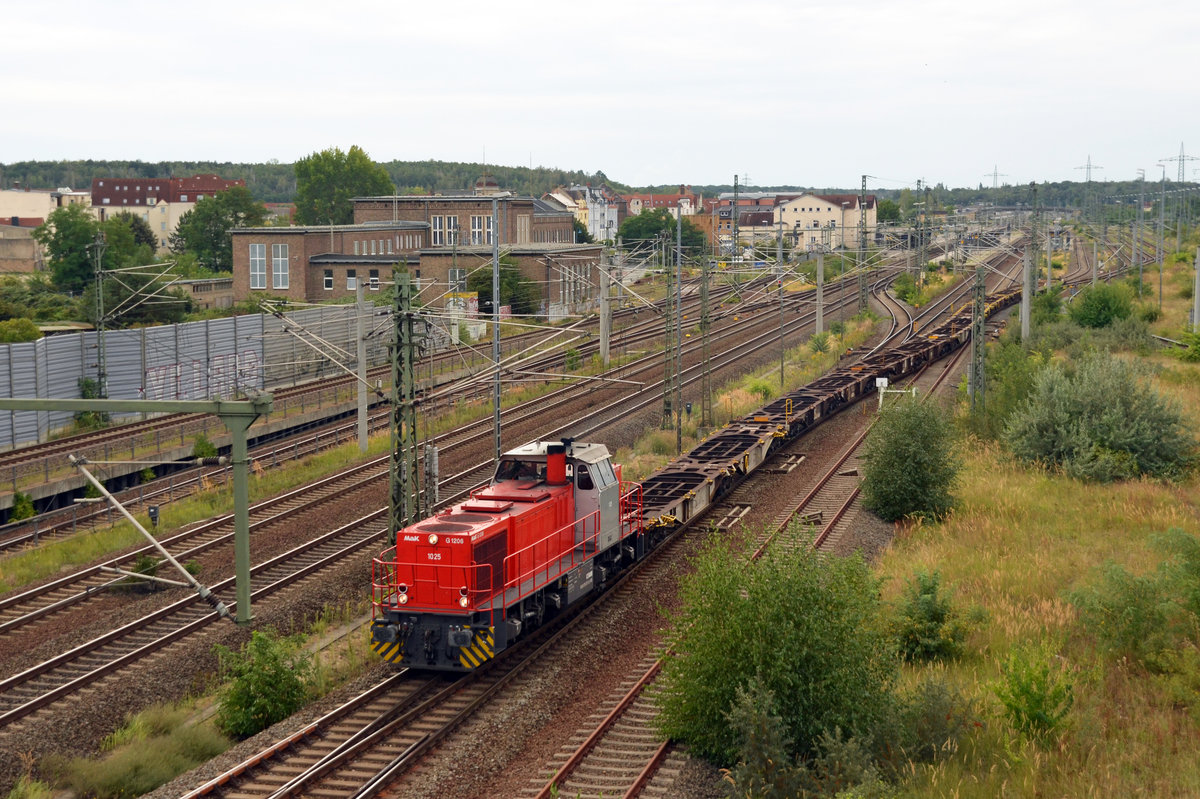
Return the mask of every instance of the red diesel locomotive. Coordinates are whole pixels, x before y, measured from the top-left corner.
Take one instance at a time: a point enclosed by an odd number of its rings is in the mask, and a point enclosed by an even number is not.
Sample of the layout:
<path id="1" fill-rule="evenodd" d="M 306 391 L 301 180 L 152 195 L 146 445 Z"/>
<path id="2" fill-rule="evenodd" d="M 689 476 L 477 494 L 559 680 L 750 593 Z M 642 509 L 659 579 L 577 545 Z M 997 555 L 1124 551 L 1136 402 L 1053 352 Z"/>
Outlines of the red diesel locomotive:
<path id="1" fill-rule="evenodd" d="M 387 660 L 416 668 L 457 671 L 474 670 L 546 619 L 602 588 L 613 574 L 645 554 L 640 485 L 620 481 L 620 467 L 613 465 L 605 445 L 564 441 L 531 443 L 503 454 L 490 485 L 474 492 L 469 499 L 396 532 L 396 543 L 372 562 L 373 603 L 372 648 Z"/>

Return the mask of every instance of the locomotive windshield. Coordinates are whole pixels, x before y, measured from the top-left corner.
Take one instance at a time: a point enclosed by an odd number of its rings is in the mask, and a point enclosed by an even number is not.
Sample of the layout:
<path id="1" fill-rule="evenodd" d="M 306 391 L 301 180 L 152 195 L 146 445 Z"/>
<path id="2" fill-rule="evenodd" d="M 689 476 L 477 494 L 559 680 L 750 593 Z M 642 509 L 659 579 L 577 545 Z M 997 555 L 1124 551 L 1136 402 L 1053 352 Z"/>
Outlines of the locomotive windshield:
<path id="1" fill-rule="evenodd" d="M 545 465 L 540 463 L 520 460 L 509 458 L 503 458 L 497 468 L 494 481 L 511 480 L 543 480 L 545 476 Z"/>

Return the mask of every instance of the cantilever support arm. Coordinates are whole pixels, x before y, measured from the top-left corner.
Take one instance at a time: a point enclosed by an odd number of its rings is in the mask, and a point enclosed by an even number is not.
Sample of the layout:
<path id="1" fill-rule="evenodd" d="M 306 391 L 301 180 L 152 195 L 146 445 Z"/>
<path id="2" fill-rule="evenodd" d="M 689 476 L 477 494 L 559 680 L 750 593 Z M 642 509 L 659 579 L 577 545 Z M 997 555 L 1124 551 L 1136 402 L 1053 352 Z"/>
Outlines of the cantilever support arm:
<path id="1" fill-rule="evenodd" d="M 237 623 L 248 624 L 252 618 L 250 599 L 251 594 L 248 507 L 248 459 L 247 430 L 256 419 L 272 410 L 274 398 L 269 394 L 262 394 L 246 400 L 182 401 L 158 400 L 62 399 L 32 399 L 0 398 L 0 410 L 133 412 L 206 413 L 217 415 L 231 432 L 234 499 Z"/>

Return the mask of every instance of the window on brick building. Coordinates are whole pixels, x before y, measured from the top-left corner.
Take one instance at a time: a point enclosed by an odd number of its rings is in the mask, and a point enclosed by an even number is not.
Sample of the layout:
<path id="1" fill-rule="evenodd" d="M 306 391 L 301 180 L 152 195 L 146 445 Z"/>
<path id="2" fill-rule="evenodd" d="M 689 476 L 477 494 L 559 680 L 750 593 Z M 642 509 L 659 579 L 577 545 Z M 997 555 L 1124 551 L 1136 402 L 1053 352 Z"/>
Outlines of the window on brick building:
<path id="1" fill-rule="evenodd" d="M 441 246 L 445 244 L 444 235 L 444 217 L 439 215 L 431 216 L 431 240 L 433 246 Z"/>
<path id="2" fill-rule="evenodd" d="M 347 269 L 346 289 L 352 291 L 357 290 L 357 281 L 356 270 L 352 269 Z"/>
<path id="3" fill-rule="evenodd" d="M 459 224 L 457 215 L 451 215 L 446 217 L 446 228 L 447 244 L 452 245 L 459 243 Z"/>
<path id="4" fill-rule="evenodd" d="M 369 269 L 369 281 L 368 288 L 372 291 L 378 291 L 380 287 L 379 278 L 379 269 Z"/>
<path id="5" fill-rule="evenodd" d="M 451 268 L 448 272 L 449 291 L 455 293 L 466 292 L 466 286 L 467 270 L 460 268 Z"/>
<path id="6" fill-rule="evenodd" d="M 253 243 L 249 245 L 250 266 L 250 289 L 266 289 L 266 245 L 261 243 L 255 244 Z"/>
<path id="7" fill-rule="evenodd" d="M 329 269 L 323 270 L 323 286 L 324 290 L 332 290 L 334 286 L 333 270 Z"/>
<path id="8" fill-rule="evenodd" d="M 360 242 L 355 240 L 354 245 L 354 255 L 360 255 Z"/>
<path id="9" fill-rule="evenodd" d="M 470 243 L 474 245 L 484 244 L 484 216 L 476 215 L 471 215 L 471 238 Z"/>
<path id="10" fill-rule="evenodd" d="M 277 289 L 289 289 L 289 260 L 287 244 L 272 244 L 272 288 Z"/>

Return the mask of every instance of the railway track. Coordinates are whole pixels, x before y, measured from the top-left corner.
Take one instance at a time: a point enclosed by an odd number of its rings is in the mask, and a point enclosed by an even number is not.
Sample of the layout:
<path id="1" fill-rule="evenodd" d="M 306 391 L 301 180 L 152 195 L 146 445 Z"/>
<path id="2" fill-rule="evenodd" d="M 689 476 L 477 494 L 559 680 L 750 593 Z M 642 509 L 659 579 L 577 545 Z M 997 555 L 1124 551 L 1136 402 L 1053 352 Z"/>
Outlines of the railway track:
<path id="1" fill-rule="evenodd" d="M 22 549 L 114 522 L 113 510 L 106 506 L 75 505 L 43 513 L 26 521 L 0 526 L 0 553 Z M 169 475 L 116 494 L 131 509 L 169 502 L 194 493 L 205 485 L 230 480 L 230 466 L 200 467 Z M 288 441 L 271 443 L 251 448 L 252 460 L 278 465 L 282 460 L 294 460 L 354 438 L 357 432 L 357 421 L 336 423 L 311 435 L 306 432 Z M 546 354 L 535 351 L 546 342 L 544 333 L 528 333 L 506 343 L 520 354 L 532 348 L 534 353 L 508 365 L 505 370 L 510 373 L 536 373 L 540 371 L 565 371 L 562 352 Z M 625 349 L 659 343 L 658 319 L 652 315 L 640 321 L 633 320 L 620 331 L 614 346 Z M 83 457 L 97 457 L 85 436 L 74 438 L 76 450 L 68 450 L 63 442 L 56 442 L 42 460 L 46 480 L 50 474 L 49 457 L 66 459 L 62 452 L 72 451 Z M 482 390 L 474 375 L 450 383 L 454 393 L 461 397 Z M 391 422 L 387 409 L 370 413 L 369 428 L 377 432 Z M 589 357 L 599 349 L 599 343 L 593 338 L 578 345 L 582 357 Z M 120 438 L 129 448 L 129 458 L 136 454 L 136 431 L 125 425 L 118 429 L 135 435 L 134 439 Z M 736 289 L 727 288 L 713 293 L 715 303 Z M 374 369 L 373 377 L 390 379 L 390 370 Z M 111 441 L 117 431 L 103 431 L 98 441 Z M 744 306 L 745 311 L 762 309 L 765 303 L 761 301 Z M 349 378 L 336 378 L 333 387 L 350 385 Z M 750 292 L 755 290 L 756 283 L 748 283 L 735 290 Z M 455 397 L 451 393 L 432 404 L 451 403 Z M 286 404 L 288 392 L 304 396 L 302 389 L 286 390 L 283 400 Z M 105 444 L 103 458 L 113 455 L 113 449 Z M 171 418 L 191 420 L 193 416 L 175 415 L 154 422 Z M 628 317 L 637 312 L 635 308 L 620 312 Z M 28 449 L 20 451 L 36 458 L 36 453 Z M 717 320 L 732 313 L 715 314 Z M 557 332 L 568 333 L 573 329 L 567 328 Z"/>
<path id="2" fill-rule="evenodd" d="M 195 597 L 187 597 L 160 611 L 148 614 L 134 623 L 105 634 L 0 683 L 0 725 L 7 726 L 44 707 L 72 695 L 83 687 L 92 685 L 216 621 L 217 615 Z M 360 550 L 371 541 L 379 541 L 385 511 L 380 509 L 344 527 L 256 567 L 252 575 L 253 596 L 256 602 L 287 585 Z M 20 596 L 21 602 L 9 602 L 10 616 L 3 622 L 9 630 L 40 620 L 73 604 L 83 603 L 96 593 L 78 581 L 73 589 L 64 581 L 43 592 L 41 605 L 29 610 L 30 592 Z M 483 481 L 491 463 L 487 463 L 445 481 L 446 487 L 458 495 Z M 587 417 L 594 427 L 628 412 L 631 400 L 627 398 L 610 403 L 606 408 L 588 410 Z M 762 345 L 761 336 L 744 341 L 714 365 L 734 363 Z M 277 523 L 304 512 L 307 505 L 272 513 L 269 505 L 257 509 L 267 515 L 263 523 Z M 346 483 L 330 480 L 328 494 L 346 496 Z M 300 558 L 301 550 L 315 557 L 329 549 L 334 550 L 328 557 L 317 557 L 318 567 Z M 216 594 L 230 593 L 231 579 L 211 586 Z M 649 399 L 632 398 L 634 407 L 659 400 L 651 387 Z M 373 480 L 368 463 L 359 482 L 364 487 Z M 585 425 L 584 419 L 560 421 L 562 427 Z M 544 417 L 529 422 L 543 429 L 547 426 Z M 206 546 L 218 546 L 218 538 L 205 542 Z M 773 330 L 765 339 L 772 339 L 777 334 Z M 69 591 L 65 597 L 52 591 Z M 294 494 L 316 493 L 308 489 Z M 382 472 L 384 463 L 374 464 Z"/>
<path id="3" fill-rule="evenodd" d="M 664 796 L 671 788 L 681 757 L 668 741 L 662 740 L 653 726 L 656 711 L 652 700 L 654 683 L 663 660 L 651 657 L 625 676 L 626 691 L 612 698 L 592 716 L 589 727 L 580 729 L 542 769 L 554 772 L 549 781 L 539 780 L 522 795 L 539 799 L 565 795 L 589 799 L 604 797 Z M 841 522 L 859 495 L 857 456 L 871 424 L 864 423 L 860 432 L 799 502 L 783 511 L 764 530 L 751 560 L 759 558 L 773 541 L 785 546 L 811 546 L 820 552 L 832 551 L 838 542 Z M 747 516 L 752 477 L 733 490 L 708 516 L 717 529 L 729 529 Z M 893 327 L 882 347 L 911 335 L 912 318 L 901 305 L 885 301 L 893 310 Z M 774 464 L 766 464 L 756 475 L 792 470 L 798 456 L 801 438 L 774 456 Z M 814 537 L 788 538 L 795 521 L 819 530 Z M 951 370 L 954 362 L 936 371 L 927 388 L 932 393 Z M 926 368 L 909 382 L 916 383 L 928 372 Z M 962 357 L 960 349 L 953 361 Z"/>
<path id="4" fill-rule="evenodd" d="M 152 641 L 143 642 L 132 635 L 134 625 L 124 632 L 133 643 L 120 646 L 102 636 L 55 659 L 52 665 L 29 670 L 0 683 L 1 712 L 0 721 L 7 729 L 14 729 L 13 724 L 45 707 L 70 696 L 84 686 L 103 686 L 105 680 L 116 679 L 120 669 L 154 652 L 162 651 L 172 643 L 214 621 L 217 615 L 208 610 L 190 618 L 183 612 L 186 606 L 200 605 L 198 611 L 205 611 L 199 600 L 190 599 L 180 603 L 176 627 Z M 352 552 L 358 551 L 369 541 L 378 539 L 382 510 L 357 520 L 360 527 L 375 527 L 360 538 L 349 538 L 327 556 L 301 566 L 299 575 L 284 575 L 256 569 L 253 581 L 254 598 L 258 601 L 285 586 L 314 573 Z M 661 396 L 652 386 L 639 397 L 625 398 L 609 404 L 604 410 L 609 419 L 660 400 Z M 778 333 L 773 329 L 768 333 L 748 338 L 724 358 L 726 363 L 734 363 L 778 338 Z M 572 426 L 579 435 L 604 423 L 604 415 L 591 408 L 582 418 L 562 424 L 562 430 Z M 282 566 L 283 561 L 298 554 L 295 550 L 259 565 L 265 567 Z M 768 313 L 772 329 L 778 319 L 773 305 Z M 691 366 L 688 380 L 699 380 L 698 370 Z M 100 663 L 82 657 L 95 651 Z M 315 544 L 306 544 L 297 549 L 318 549 Z M 805 323 L 798 322 L 787 330 L 793 332 Z M 216 589 L 228 591 L 228 583 L 221 583 Z M 536 422 L 544 431 L 546 423 Z M 462 478 L 465 485 L 474 479 Z M 152 625 L 152 620 L 136 629 Z"/>
<path id="5" fill-rule="evenodd" d="M 623 795 L 621 789 L 627 778 L 630 786 L 639 785 L 626 795 L 656 795 L 655 781 L 669 784 L 672 778 L 670 766 L 662 767 L 663 762 L 672 763 L 672 752 L 658 740 L 647 746 L 645 730 L 650 716 L 642 692 L 656 670 L 649 668 L 643 670 L 637 686 L 625 692 L 628 698 L 622 712 L 611 714 L 612 722 L 604 733 L 597 733 L 584 748 L 610 754 L 591 757 L 582 756 L 564 761 L 572 763 L 571 772 L 580 776 L 585 784 L 604 780 L 600 791 L 607 796 Z M 279 796 L 320 791 L 323 795 L 342 796 L 369 796 L 388 781 L 399 780 L 388 791 L 404 793 L 404 771 L 415 756 L 416 748 L 425 745 L 415 741 L 400 752 L 375 752 L 369 755 L 355 754 L 353 762 L 373 764 L 378 770 L 370 777 L 357 766 L 358 771 L 338 771 L 335 778 L 323 773 L 312 779 L 333 780 L 329 783 L 305 781 L 304 787 L 294 780 L 281 787 L 277 778 L 255 777 L 254 782 L 271 789 L 245 790 L 246 780 L 239 778 L 237 796 Z M 217 787 L 232 782 L 234 773 L 244 774 L 248 766 L 243 764 L 188 796 L 231 794 L 216 794 Z M 266 760 L 275 760 L 280 765 L 271 767 L 292 774 L 298 767 L 282 765 L 288 760 L 264 753 L 251 759 L 257 770 Z M 630 773 L 613 780 L 611 772 L 613 761 L 636 761 L 641 765 L 625 769 Z M 567 795 L 575 795 L 575 785 L 560 779 L 555 780 L 556 787 L 541 786 L 543 791 L 567 790 Z M 797 462 L 795 454 L 784 453 L 781 468 L 785 470 Z M 893 325 L 898 337 L 911 328 L 911 320 Z M 307 765 L 303 773 L 316 775 L 317 769 Z M 380 722 L 371 721 L 363 727 L 377 727 Z M 593 795 L 580 789 L 580 795 Z M 602 762 L 598 767 L 587 764 Z M 612 591 L 606 597 L 616 596 Z"/>

